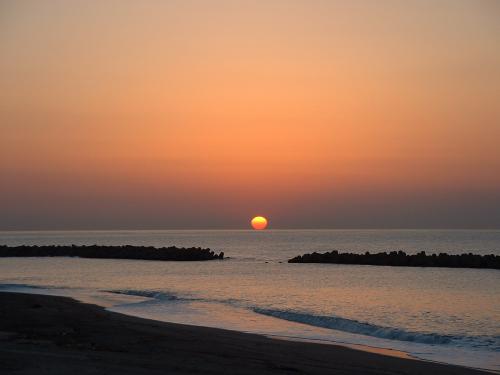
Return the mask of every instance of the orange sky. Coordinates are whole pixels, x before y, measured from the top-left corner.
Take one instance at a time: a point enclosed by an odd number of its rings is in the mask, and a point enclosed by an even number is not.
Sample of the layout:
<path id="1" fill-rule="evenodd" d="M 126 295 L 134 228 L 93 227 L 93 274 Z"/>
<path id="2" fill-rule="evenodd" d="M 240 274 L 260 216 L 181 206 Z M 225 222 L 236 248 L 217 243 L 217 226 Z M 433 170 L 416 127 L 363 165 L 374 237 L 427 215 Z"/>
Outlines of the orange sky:
<path id="1" fill-rule="evenodd" d="M 271 227 L 500 227 L 500 21 L 500 7 L 496 1 L 333 1 L 329 0 L 211 1 L 4 1 L 0 2 L 0 221 L 0 229 L 121 228 L 234 228 L 247 226 L 250 217 L 260 214 L 271 217 Z"/>

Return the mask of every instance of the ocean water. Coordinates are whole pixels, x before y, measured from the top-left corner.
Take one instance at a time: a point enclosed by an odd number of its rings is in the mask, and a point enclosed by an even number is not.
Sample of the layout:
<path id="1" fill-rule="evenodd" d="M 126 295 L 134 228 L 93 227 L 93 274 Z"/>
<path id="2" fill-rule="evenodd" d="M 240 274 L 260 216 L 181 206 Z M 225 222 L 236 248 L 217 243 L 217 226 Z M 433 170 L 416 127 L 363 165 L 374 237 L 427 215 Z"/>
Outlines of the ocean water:
<path id="1" fill-rule="evenodd" d="M 111 310 L 137 316 L 180 323 L 209 326 L 264 334 L 275 337 L 352 345 L 366 349 L 385 348 L 423 359 L 500 371 L 500 272 L 496 270 L 388 267 L 320 264 L 287 264 L 287 259 L 306 252 L 336 250 L 353 252 L 405 250 L 408 254 L 420 251 L 457 253 L 500 254 L 500 230 L 283 230 L 249 231 L 186 230 L 182 231 L 85 231 L 63 232 L 0 232 L 0 244 L 12 245 L 31 244 L 79 244 L 177 246 L 201 246 L 224 252 L 229 258 L 223 261 L 189 262 L 168 262 L 66 258 L 0 258 L 0 290 L 65 295 L 104 306 Z"/>

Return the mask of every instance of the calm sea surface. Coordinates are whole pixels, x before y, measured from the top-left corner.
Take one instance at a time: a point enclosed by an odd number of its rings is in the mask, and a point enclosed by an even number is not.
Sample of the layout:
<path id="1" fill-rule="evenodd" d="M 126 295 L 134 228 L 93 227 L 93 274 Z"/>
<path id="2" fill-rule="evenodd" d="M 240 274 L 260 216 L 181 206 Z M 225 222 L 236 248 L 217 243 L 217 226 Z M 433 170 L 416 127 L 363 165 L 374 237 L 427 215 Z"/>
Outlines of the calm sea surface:
<path id="1" fill-rule="evenodd" d="M 64 232 L 0 232 L 0 244 L 12 245 L 31 244 L 79 244 L 176 246 L 201 246 L 224 252 L 229 259 L 222 261 L 190 262 L 167 262 L 65 258 L 0 258 L 0 290 L 32 292 L 73 296 L 82 300 L 100 304 L 112 310 L 143 317 L 182 323 L 218 327 L 283 337 L 362 345 L 403 351 L 420 358 L 496 370 L 500 370 L 500 270 L 388 267 L 315 264 L 287 264 L 289 258 L 307 252 L 337 250 L 354 252 L 403 250 L 410 254 L 420 251 L 457 253 L 500 254 L 500 230 L 336 230 L 196 231 L 181 231 L 86 231 Z"/>

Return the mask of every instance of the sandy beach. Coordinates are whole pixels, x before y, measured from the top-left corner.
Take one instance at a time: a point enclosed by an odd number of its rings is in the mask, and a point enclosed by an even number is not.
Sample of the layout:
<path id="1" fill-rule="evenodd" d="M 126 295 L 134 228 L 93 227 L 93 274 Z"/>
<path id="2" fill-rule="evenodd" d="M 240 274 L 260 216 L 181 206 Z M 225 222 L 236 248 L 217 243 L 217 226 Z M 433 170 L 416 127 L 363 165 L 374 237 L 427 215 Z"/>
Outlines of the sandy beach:
<path id="1" fill-rule="evenodd" d="M 288 374 L 485 374 L 476 370 L 409 359 L 398 358 L 355 350 L 339 346 L 278 340 L 255 335 L 217 329 L 158 322 L 109 312 L 98 306 L 80 303 L 71 298 L 12 293 L 0 293 L 0 374 L 68 374 L 74 372 L 81 374 Z"/>

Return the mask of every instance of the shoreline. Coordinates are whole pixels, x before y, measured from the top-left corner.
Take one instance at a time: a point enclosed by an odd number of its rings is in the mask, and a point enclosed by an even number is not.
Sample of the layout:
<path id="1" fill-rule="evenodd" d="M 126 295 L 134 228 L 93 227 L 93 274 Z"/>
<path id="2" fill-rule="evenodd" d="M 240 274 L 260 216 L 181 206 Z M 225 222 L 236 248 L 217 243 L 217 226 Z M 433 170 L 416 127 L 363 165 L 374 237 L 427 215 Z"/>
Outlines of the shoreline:
<path id="1" fill-rule="evenodd" d="M 269 337 L 271 339 L 282 340 L 296 342 L 310 343 L 324 345 L 328 345 L 339 346 L 359 351 L 377 354 L 391 357 L 423 361 L 434 362 L 419 358 L 410 354 L 406 352 L 395 349 L 384 348 L 373 346 L 358 344 L 353 344 L 341 342 L 333 341 L 334 340 L 329 341 L 318 339 L 305 338 L 289 336 L 284 336 L 268 334 L 264 334 L 265 337 Z M 433 361 L 436 363 L 441 363 L 447 365 L 447 363 Z M 466 367 L 465 365 L 460 367 Z"/>
<path id="2" fill-rule="evenodd" d="M 8 292 L 0 293 L 0 373 L 9 373 L 16 370 L 23 374 L 47 373 L 62 374 L 72 371 L 113 374 L 199 373 L 264 374 L 304 373 L 317 374 L 335 373 L 342 374 L 417 374 L 421 373 L 458 374 L 487 374 L 492 372 L 416 359 L 401 358 L 351 348 L 341 345 L 298 341 L 227 330 L 154 321 L 108 311 L 97 305 L 82 303 L 68 297 L 51 296 Z"/>

